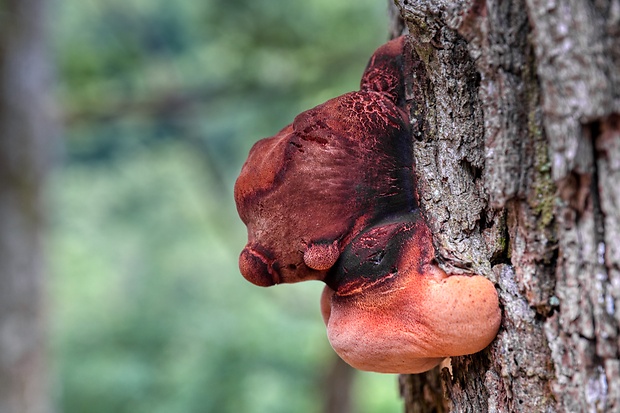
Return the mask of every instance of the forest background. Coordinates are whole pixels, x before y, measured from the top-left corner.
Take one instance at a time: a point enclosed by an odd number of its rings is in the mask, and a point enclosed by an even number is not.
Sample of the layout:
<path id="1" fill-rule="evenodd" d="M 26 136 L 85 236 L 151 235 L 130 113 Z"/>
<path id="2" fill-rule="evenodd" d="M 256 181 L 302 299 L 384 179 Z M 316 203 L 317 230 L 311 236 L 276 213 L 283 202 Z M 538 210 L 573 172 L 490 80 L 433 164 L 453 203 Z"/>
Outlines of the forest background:
<path id="1" fill-rule="evenodd" d="M 56 411 L 65 413 L 278 412 L 317 413 L 325 410 L 326 385 L 337 361 L 327 341 L 319 310 L 320 283 L 308 283 L 261 289 L 245 281 L 237 270 L 237 256 L 245 242 L 245 229 L 236 213 L 232 193 L 234 181 L 251 145 L 260 138 L 273 135 L 301 112 L 337 95 L 356 89 L 370 54 L 387 39 L 387 4 L 374 0 L 318 0 L 287 2 L 275 0 L 176 0 L 57 0 L 49 10 L 57 81 L 56 96 L 62 127 L 49 194 L 47 309 L 48 336 L 50 340 L 50 377 Z M 396 376 L 352 372 L 353 412 L 401 412 Z"/>

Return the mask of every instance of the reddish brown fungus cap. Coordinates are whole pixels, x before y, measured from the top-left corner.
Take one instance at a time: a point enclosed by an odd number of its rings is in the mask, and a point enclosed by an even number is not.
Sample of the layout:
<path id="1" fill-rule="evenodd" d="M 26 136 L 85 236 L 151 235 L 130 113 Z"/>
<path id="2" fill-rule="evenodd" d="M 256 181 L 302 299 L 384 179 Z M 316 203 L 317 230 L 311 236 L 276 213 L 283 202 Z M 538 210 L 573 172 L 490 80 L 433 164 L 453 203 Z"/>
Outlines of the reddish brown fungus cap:
<path id="1" fill-rule="evenodd" d="M 364 75 L 363 90 L 349 93 L 330 100 L 297 116 L 293 123 L 274 136 L 257 142 L 251 150 L 235 185 L 235 198 L 239 214 L 248 229 L 248 243 L 240 257 L 240 271 L 250 281 L 258 285 L 267 285 L 325 278 L 347 242 L 369 223 L 388 215 L 410 211 L 416 207 L 413 171 L 413 159 L 408 117 L 396 103 L 398 85 L 397 78 L 402 75 L 402 67 L 391 60 L 402 52 L 404 40 L 398 39 L 379 49 L 373 57 Z"/>

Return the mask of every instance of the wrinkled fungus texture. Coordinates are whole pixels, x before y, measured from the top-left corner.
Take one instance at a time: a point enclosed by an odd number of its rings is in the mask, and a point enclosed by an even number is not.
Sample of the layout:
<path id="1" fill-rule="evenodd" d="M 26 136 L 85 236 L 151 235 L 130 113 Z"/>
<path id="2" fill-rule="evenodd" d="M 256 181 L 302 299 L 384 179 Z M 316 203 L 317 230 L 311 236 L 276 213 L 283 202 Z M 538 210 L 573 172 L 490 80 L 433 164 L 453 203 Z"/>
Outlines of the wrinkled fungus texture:
<path id="1" fill-rule="evenodd" d="M 445 357 L 475 353 L 488 345 L 496 335 L 500 321 L 497 293 L 492 283 L 481 276 L 448 275 L 436 265 L 432 236 L 417 204 L 410 124 L 405 104 L 404 77 L 412 51 L 404 36 L 381 46 L 372 57 L 362 77 L 360 91 L 343 94 L 299 115 L 275 136 L 261 140 L 252 147 L 235 186 L 235 198 L 239 215 L 248 228 L 248 241 L 239 258 L 240 273 L 250 282 L 262 286 L 319 279 L 327 284 L 321 299 L 321 309 L 332 347 L 349 364 L 363 370 L 394 373 L 415 373 L 431 369 Z"/>

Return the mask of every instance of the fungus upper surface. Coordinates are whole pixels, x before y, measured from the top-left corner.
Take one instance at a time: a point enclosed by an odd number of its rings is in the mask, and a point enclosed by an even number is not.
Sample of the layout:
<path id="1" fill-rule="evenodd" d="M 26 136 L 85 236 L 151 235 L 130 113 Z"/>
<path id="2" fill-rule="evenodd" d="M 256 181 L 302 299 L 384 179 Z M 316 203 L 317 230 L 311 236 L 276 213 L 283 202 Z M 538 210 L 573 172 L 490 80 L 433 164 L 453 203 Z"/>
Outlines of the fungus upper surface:
<path id="1" fill-rule="evenodd" d="M 371 222 L 383 216 L 415 209 L 413 181 L 413 162 L 408 117 L 396 103 L 402 99 L 396 79 L 402 76 L 399 64 L 395 64 L 393 56 L 399 57 L 405 40 L 399 39 L 378 52 L 374 59 L 380 66 L 368 65 L 361 91 L 345 94 L 298 115 L 293 122 L 273 137 L 261 140 L 254 145 L 235 185 L 235 198 L 239 214 L 248 229 L 248 242 L 240 257 L 240 271 L 249 281 L 262 286 L 313 279 L 323 279 L 348 240 Z"/>

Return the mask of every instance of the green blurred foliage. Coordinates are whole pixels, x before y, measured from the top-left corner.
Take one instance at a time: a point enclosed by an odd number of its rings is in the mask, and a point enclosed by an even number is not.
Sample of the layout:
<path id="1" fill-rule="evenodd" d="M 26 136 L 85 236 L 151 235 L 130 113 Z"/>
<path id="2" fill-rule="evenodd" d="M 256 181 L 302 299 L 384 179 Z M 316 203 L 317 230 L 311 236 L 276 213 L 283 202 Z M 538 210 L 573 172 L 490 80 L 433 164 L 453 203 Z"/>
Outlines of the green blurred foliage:
<path id="1" fill-rule="evenodd" d="M 372 51 L 385 40 L 385 2 L 378 0 L 319 0 L 291 2 L 272 0 L 176 0 L 61 0 L 53 10 L 55 53 L 60 81 L 58 89 L 65 125 L 65 159 L 53 178 L 50 253 L 53 276 L 50 282 L 51 336 L 57 410 L 64 413 L 277 412 L 319 413 L 323 405 L 322 382 L 334 356 L 326 339 L 318 304 L 321 287 L 317 282 L 260 289 L 243 280 L 237 269 L 237 256 L 245 241 L 245 229 L 236 215 L 231 186 L 251 145 L 258 139 L 276 133 L 298 113 L 329 98 L 357 88 L 361 73 Z M 355 383 L 356 413 L 400 411 L 395 377 L 360 373 Z"/>

